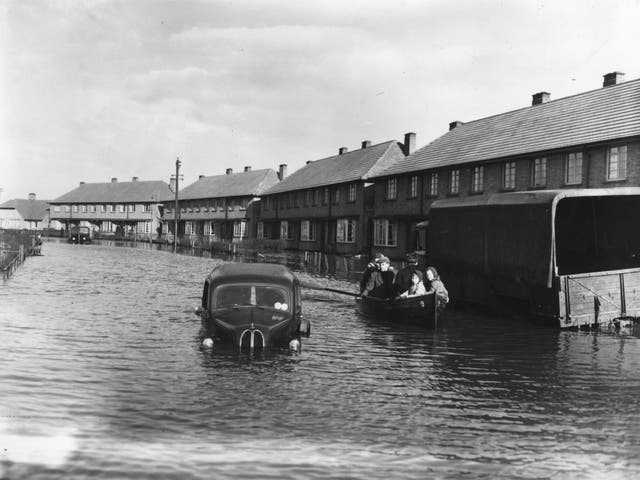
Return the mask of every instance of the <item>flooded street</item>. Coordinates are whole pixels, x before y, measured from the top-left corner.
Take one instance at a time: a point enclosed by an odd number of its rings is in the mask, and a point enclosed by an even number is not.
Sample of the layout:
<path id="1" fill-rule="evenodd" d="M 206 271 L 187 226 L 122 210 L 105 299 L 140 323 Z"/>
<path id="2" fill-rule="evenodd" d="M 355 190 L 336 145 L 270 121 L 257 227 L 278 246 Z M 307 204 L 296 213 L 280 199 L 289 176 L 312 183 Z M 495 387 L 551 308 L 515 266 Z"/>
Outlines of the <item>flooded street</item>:
<path id="1" fill-rule="evenodd" d="M 356 315 L 352 297 L 321 291 L 303 290 L 304 316 L 311 321 L 311 338 L 304 339 L 301 354 L 278 351 L 248 355 L 232 351 L 202 351 L 197 337 L 201 320 L 192 312 L 199 302 L 204 278 L 221 260 L 178 255 L 156 249 L 44 242 L 42 257 L 29 258 L 10 280 L 0 286 L 0 332 L 4 341 L 0 363 L 0 478 L 15 479 L 153 478 L 190 479 L 229 478 L 420 478 L 482 479 L 487 478 L 631 478 L 640 474 L 640 327 L 616 332 L 564 332 L 462 311 L 450 311 L 434 331 L 370 321 Z M 346 280 L 331 280 L 299 272 L 302 281 L 356 291 Z"/>

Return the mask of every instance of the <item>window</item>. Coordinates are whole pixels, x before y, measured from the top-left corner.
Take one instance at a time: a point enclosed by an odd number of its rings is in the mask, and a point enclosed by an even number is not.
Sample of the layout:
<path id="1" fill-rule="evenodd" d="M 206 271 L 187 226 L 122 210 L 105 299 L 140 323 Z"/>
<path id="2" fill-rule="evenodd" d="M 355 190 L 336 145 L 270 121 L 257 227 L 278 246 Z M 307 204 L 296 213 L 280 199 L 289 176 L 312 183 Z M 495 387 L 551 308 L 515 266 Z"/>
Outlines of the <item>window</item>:
<path id="1" fill-rule="evenodd" d="M 95 205 L 91 205 L 90 208 L 90 212 L 95 213 L 97 210 L 97 206 Z"/>
<path id="2" fill-rule="evenodd" d="M 54 206 L 54 212 L 59 212 L 61 211 L 61 207 L 59 205 L 55 205 L 57 206 Z"/>
<path id="3" fill-rule="evenodd" d="M 457 169 L 455 169 L 450 172 L 449 185 L 449 194 L 453 195 L 457 195 L 459 192 L 459 187 L 460 171 Z"/>
<path id="4" fill-rule="evenodd" d="M 80 208 L 81 213 L 87 213 L 87 205 L 81 205 Z"/>
<path id="5" fill-rule="evenodd" d="M 65 205 L 65 212 L 68 212 L 66 213 L 70 212 L 71 209 L 69 205 Z"/>
<path id="6" fill-rule="evenodd" d="M 319 189 L 315 190 L 315 196 L 314 205 L 320 205 L 320 200 L 321 194 Z"/>
<path id="7" fill-rule="evenodd" d="M 611 147 L 607 150 L 606 172 L 606 180 L 611 181 L 622 180 L 626 179 L 627 171 L 627 145 Z"/>
<path id="8" fill-rule="evenodd" d="M 385 199 L 389 200 L 393 200 L 396 199 L 397 195 L 397 179 L 395 178 L 391 178 L 393 179 L 388 179 L 386 183 L 385 195 Z"/>
<path id="9" fill-rule="evenodd" d="M 408 198 L 416 198 L 418 195 L 418 177 L 419 176 L 415 175 L 409 178 Z"/>
<path id="10" fill-rule="evenodd" d="M 432 197 L 436 197 L 438 193 L 438 173 L 432 173 L 430 176 L 428 192 L 428 195 Z"/>
<path id="11" fill-rule="evenodd" d="M 131 204 L 127 205 L 128 212 L 135 212 L 135 206 L 134 204 Z"/>
<path id="12" fill-rule="evenodd" d="M 260 221 L 258 222 L 257 223 L 257 233 L 256 235 L 258 239 L 264 239 L 264 222 Z"/>
<path id="13" fill-rule="evenodd" d="M 227 199 L 226 201 L 226 205 L 227 211 L 233 211 L 234 209 L 234 203 L 232 199 Z"/>
<path id="14" fill-rule="evenodd" d="M 237 238 L 245 238 L 247 235 L 247 221 L 245 220 L 237 220 L 239 221 L 234 221 L 234 237 Z"/>
<path id="15" fill-rule="evenodd" d="M 534 159 L 533 163 L 532 182 L 532 187 L 541 187 L 546 186 L 547 180 L 547 161 L 546 157 L 542 157 Z"/>
<path id="16" fill-rule="evenodd" d="M 78 211 L 78 205 L 73 205 L 72 208 L 73 213 L 77 213 Z"/>
<path id="17" fill-rule="evenodd" d="M 472 183 L 472 193 L 481 193 L 483 190 L 483 166 L 477 166 L 473 168 Z"/>
<path id="18" fill-rule="evenodd" d="M 149 204 L 143 204 L 143 212 L 147 212 L 147 213 L 151 211 L 151 205 Z"/>
<path id="19" fill-rule="evenodd" d="M 503 166 L 502 186 L 504 190 L 511 190 L 515 189 L 515 180 L 516 166 L 516 162 L 506 162 Z"/>
<path id="20" fill-rule="evenodd" d="M 397 236 L 398 226 L 396 222 L 391 222 L 387 219 L 376 219 L 374 222 L 374 246 L 397 246 Z"/>
<path id="21" fill-rule="evenodd" d="M 211 221 L 205 221 L 203 225 L 203 235 L 207 236 L 211 236 L 213 233 L 213 222 Z"/>
<path id="22" fill-rule="evenodd" d="M 109 212 L 114 213 L 116 212 L 116 205 L 114 204 L 110 204 L 109 207 Z"/>
<path id="23" fill-rule="evenodd" d="M 312 193 L 314 193 L 310 190 L 308 190 L 305 193 L 304 207 L 309 207 L 312 203 Z"/>
<path id="24" fill-rule="evenodd" d="M 582 183 L 582 152 L 573 152 L 568 154 L 566 159 L 565 176 L 565 182 L 567 185 L 580 184 Z"/>
<path id="25" fill-rule="evenodd" d="M 124 204 L 120 204 L 119 203 L 118 208 L 119 213 L 124 213 L 125 211 L 125 206 Z"/>
<path id="26" fill-rule="evenodd" d="M 185 229 L 185 235 L 192 235 L 194 232 L 194 227 L 192 222 L 190 221 L 186 221 L 184 225 Z"/>
<path id="27" fill-rule="evenodd" d="M 329 188 L 325 188 L 324 191 L 323 205 L 328 205 L 329 203 L 329 199 L 330 195 Z"/>
<path id="28" fill-rule="evenodd" d="M 333 203 L 335 204 L 339 204 L 340 200 L 340 191 L 339 187 L 336 187 L 334 191 L 333 199 Z"/>
<path id="29" fill-rule="evenodd" d="M 280 222 L 280 239 L 287 240 L 291 239 L 290 238 L 290 229 L 288 223 L 288 221 L 284 220 Z"/>
<path id="30" fill-rule="evenodd" d="M 316 224 L 309 220 L 303 220 L 300 224 L 300 241 L 316 241 Z"/>
<path id="31" fill-rule="evenodd" d="M 356 226 L 356 222 L 351 219 L 338 219 L 336 223 L 336 242 L 341 243 L 354 243 L 355 241 L 356 234 L 355 230 Z"/>
<path id="32" fill-rule="evenodd" d="M 242 210 L 246 210 L 248 203 L 248 202 L 247 198 L 243 198 L 239 200 L 239 209 Z"/>
<path id="33" fill-rule="evenodd" d="M 112 232 L 113 230 L 113 226 L 111 221 L 102 221 L 100 229 L 103 232 Z"/>
<path id="34" fill-rule="evenodd" d="M 356 200 L 357 190 L 357 186 L 354 182 L 354 184 L 349 184 L 348 189 L 348 199 L 347 197 L 348 202 L 355 202 Z"/>

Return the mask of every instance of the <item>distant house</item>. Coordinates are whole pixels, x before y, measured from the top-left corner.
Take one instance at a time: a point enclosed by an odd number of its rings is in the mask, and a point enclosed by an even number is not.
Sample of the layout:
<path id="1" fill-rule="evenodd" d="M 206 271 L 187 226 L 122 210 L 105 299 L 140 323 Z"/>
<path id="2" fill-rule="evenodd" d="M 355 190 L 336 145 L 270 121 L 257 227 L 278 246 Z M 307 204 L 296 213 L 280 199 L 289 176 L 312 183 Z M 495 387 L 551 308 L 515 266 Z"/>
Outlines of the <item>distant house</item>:
<path id="1" fill-rule="evenodd" d="M 118 182 L 117 177 L 106 183 L 90 183 L 80 182 L 78 187 L 50 202 L 50 212 L 51 220 L 55 220 L 64 225 L 67 231 L 72 226 L 88 226 L 96 233 L 104 235 L 116 234 L 138 238 L 151 239 L 157 235 L 161 220 L 160 202 L 172 193 L 168 184 L 162 181 L 140 181 L 136 176 L 129 182 Z"/>
<path id="2" fill-rule="evenodd" d="M 255 224 L 258 212 L 259 196 L 279 181 L 279 174 L 273 169 L 252 170 L 250 166 L 245 166 L 243 172 L 235 173 L 229 167 L 224 175 L 210 176 L 201 175 L 197 181 L 183 188 L 178 188 L 178 210 L 176 211 L 174 195 L 164 198 L 164 233 L 174 233 L 177 219 L 179 238 L 201 244 L 207 244 L 218 241 L 238 241 L 250 237 L 255 237 Z M 287 166 L 282 165 L 281 171 Z"/>
<path id="3" fill-rule="evenodd" d="M 21 229 L 36 230 L 48 227 L 49 221 L 49 201 L 37 200 L 35 193 L 30 193 L 27 199 L 13 199 L 0 204 L 0 228 L 5 229 Z"/>
<path id="4" fill-rule="evenodd" d="M 425 236 L 421 237 L 415 227 L 428 224 L 430 206 L 435 201 L 445 199 L 453 201 L 471 196 L 481 197 L 504 192 L 556 189 L 612 188 L 640 185 L 640 79 L 623 82 L 623 73 L 613 72 L 604 76 L 603 88 L 552 101 L 548 92 L 540 92 L 533 95 L 532 106 L 465 123 L 457 121 L 450 123 L 448 132 L 375 176 L 374 248 L 398 259 L 407 249 L 426 248 Z M 384 232 L 398 232 L 391 236 Z"/>
<path id="5" fill-rule="evenodd" d="M 374 145 L 367 141 L 363 141 L 360 149 L 350 152 L 343 146 L 337 155 L 310 162 L 264 193 L 262 199 L 261 217 L 257 227 L 257 238 L 284 240 L 287 248 L 331 253 L 348 254 L 362 252 L 370 247 L 371 235 L 370 219 L 373 214 L 373 193 L 369 179 L 397 163 L 409 153 L 415 144 L 415 134 L 407 133 L 404 145 L 394 140 Z"/>

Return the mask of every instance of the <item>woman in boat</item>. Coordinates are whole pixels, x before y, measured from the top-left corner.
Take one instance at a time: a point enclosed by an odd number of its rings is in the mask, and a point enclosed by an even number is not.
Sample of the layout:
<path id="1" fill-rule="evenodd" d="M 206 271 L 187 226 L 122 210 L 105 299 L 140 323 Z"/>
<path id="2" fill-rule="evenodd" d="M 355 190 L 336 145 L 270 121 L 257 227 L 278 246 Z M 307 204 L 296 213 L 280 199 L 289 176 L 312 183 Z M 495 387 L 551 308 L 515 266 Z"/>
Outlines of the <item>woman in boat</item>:
<path id="1" fill-rule="evenodd" d="M 372 273 L 378 270 L 378 266 L 376 262 L 382 255 L 381 253 L 376 253 L 373 260 L 367 264 L 367 268 L 363 271 L 360 283 L 360 293 L 362 294 L 370 278 Z"/>
<path id="2" fill-rule="evenodd" d="M 435 293 L 438 300 L 438 308 L 441 309 L 445 307 L 448 304 L 449 300 L 448 292 L 443 283 L 440 279 L 436 269 L 432 266 L 428 266 L 426 270 L 426 278 L 428 282 L 428 285 L 426 293 Z"/>
<path id="3" fill-rule="evenodd" d="M 422 280 L 423 276 L 421 271 L 416 269 L 413 272 L 411 276 L 411 284 L 407 290 L 398 295 L 402 298 L 412 297 L 417 296 L 426 295 L 426 289 Z"/>
<path id="4" fill-rule="evenodd" d="M 376 259 L 377 269 L 372 272 L 368 280 L 362 293 L 363 296 L 368 296 L 386 299 L 393 297 L 394 284 L 393 284 L 395 273 L 390 266 L 390 260 L 386 256 L 382 255 Z"/>

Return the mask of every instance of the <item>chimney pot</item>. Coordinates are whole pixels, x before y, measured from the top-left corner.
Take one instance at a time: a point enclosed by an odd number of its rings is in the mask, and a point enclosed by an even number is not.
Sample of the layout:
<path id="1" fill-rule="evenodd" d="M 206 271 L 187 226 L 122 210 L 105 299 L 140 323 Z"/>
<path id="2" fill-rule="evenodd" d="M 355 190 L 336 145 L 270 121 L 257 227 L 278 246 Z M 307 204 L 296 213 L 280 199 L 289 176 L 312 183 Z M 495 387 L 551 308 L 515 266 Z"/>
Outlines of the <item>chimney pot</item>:
<path id="1" fill-rule="evenodd" d="M 278 177 L 281 182 L 286 176 L 287 174 L 287 164 L 280 164 L 279 166 Z"/>
<path id="2" fill-rule="evenodd" d="M 365 140 L 363 141 L 362 142 L 362 149 L 365 149 L 371 146 L 371 141 L 369 140 Z"/>
<path id="3" fill-rule="evenodd" d="M 463 125 L 463 122 L 458 120 L 456 121 L 450 122 L 449 127 L 449 131 L 453 130 L 454 129 L 459 126 Z"/>
<path id="4" fill-rule="evenodd" d="M 410 155 L 411 154 L 415 151 L 415 147 L 416 135 L 414 132 L 409 132 L 405 134 L 404 139 L 403 150 L 406 156 Z"/>
<path id="5" fill-rule="evenodd" d="M 116 183 L 118 181 L 117 177 L 112 177 L 111 179 L 111 183 Z"/>
<path id="6" fill-rule="evenodd" d="M 604 75 L 603 86 L 604 87 L 615 85 L 624 81 L 624 76 L 626 75 L 622 72 L 616 72 L 618 71 L 614 72 L 611 72 Z"/>
<path id="7" fill-rule="evenodd" d="M 548 102 L 550 99 L 550 92 L 546 92 L 542 91 L 532 95 L 532 106 L 537 105 Z"/>
<path id="8" fill-rule="evenodd" d="M 132 178 L 132 182 L 137 182 L 139 178 L 140 177 L 135 176 L 133 177 Z"/>
<path id="9" fill-rule="evenodd" d="M 244 172 L 250 172 L 252 168 L 251 166 L 245 166 L 244 168 Z"/>
<path id="10" fill-rule="evenodd" d="M 227 168 L 226 171 L 226 175 L 231 175 L 233 173 L 233 169 L 231 168 Z"/>
<path id="11" fill-rule="evenodd" d="M 311 160 L 307 160 L 306 163 L 306 165 L 308 165 L 314 162 Z"/>
<path id="12" fill-rule="evenodd" d="M 339 155 L 342 155 L 348 152 L 348 147 L 340 147 L 339 150 Z"/>
<path id="13" fill-rule="evenodd" d="M 80 181 L 79 184 L 79 185 L 83 185 L 86 183 L 84 181 Z"/>
<path id="14" fill-rule="evenodd" d="M 198 179 L 200 180 L 206 177 L 204 176 L 206 175 L 201 175 L 203 174 L 199 175 Z"/>
<path id="15" fill-rule="evenodd" d="M 36 198 L 36 194 L 34 193 L 29 193 L 28 195 L 28 199 L 31 200 L 35 200 Z"/>

